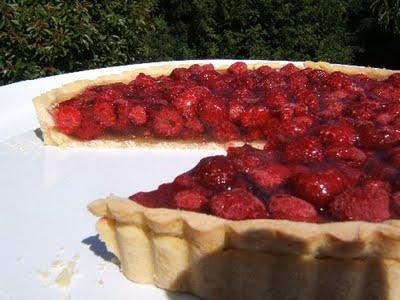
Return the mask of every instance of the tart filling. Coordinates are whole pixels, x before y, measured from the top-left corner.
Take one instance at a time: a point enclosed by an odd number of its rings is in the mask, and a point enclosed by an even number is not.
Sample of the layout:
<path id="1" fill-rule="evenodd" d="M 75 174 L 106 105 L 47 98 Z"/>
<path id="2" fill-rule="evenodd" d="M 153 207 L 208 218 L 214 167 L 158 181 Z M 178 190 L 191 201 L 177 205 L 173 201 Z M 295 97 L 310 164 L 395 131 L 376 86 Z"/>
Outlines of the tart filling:
<path id="1" fill-rule="evenodd" d="M 276 70 L 266 65 L 252 68 L 240 61 L 223 70 L 216 70 L 212 64 L 204 65 L 192 65 L 187 68 L 176 68 L 168 75 L 149 76 L 141 73 L 129 81 L 89 86 L 72 96 L 48 108 L 57 131 L 79 140 L 94 140 L 110 136 L 119 137 L 134 136 L 146 139 L 183 140 L 202 142 L 223 142 L 237 140 L 253 142 L 268 139 L 278 130 L 281 135 L 290 138 L 306 135 L 320 125 L 334 123 L 344 123 L 353 126 L 384 126 L 389 133 L 399 126 L 400 74 L 394 74 L 383 80 L 372 79 L 362 74 L 350 75 L 338 71 L 330 73 L 323 70 L 308 68 L 299 68 L 290 63 Z M 374 141 L 370 139 L 370 147 L 375 147 L 377 143 L 391 144 L 390 136 L 387 141 Z"/>
<path id="2" fill-rule="evenodd" d="M 352 137 L 345 136 L 346 127 L 337 125 L 324 125 L 312 135 L 284 142 L 280 141 L 273 146 L 268 142 L 264 150 L 257 149 L 247 144 L 241 147 L 229 148 L 226 156 L 220 155 L 204 158 L 191 170 L 176 177 L 172 183 L 162 184 L 155 191 L 135 193 L 129 199 L 148 207 L 179 209 L 204 213 L 231 220 L 260 219 L 283 219 L 295 221 L 311 222 L 350 221 L 357 220 L 377 222 L 398 218 L 400 213 L 400 180 L 399 165 L 395 163 L 400 147 L 396 147 L 398 139 L 392 147 L 370 150 L 364 147 L 362 138 L 356 143 L 357 132 L 352 129 Z M 325 144 L 326 138 L 346 140 L 346 143 Z"/>

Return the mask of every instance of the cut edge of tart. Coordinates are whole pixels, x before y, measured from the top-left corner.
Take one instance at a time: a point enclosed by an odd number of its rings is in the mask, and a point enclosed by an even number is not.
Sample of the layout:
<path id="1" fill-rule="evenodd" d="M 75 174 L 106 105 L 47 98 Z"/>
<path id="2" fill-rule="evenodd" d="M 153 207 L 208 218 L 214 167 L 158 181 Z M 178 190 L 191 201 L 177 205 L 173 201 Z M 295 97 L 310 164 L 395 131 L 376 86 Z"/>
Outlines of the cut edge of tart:
<path id="1" fill-rule="evenodd" d="M 138 65 L 130 71 L 126 71 L 120 74 L 102 76 L 92 80 L 81 80 L 69 83 L 34 98 L 33 102 L 37 113 L 45 144 L 66 147 L 88 147 L 111 148 L 172 148 L 215 149 L 227 148 L 229 146 L 243 145 L 243 141 L 216 142 L 212 141 L 201 142 L 172 139 L 145 138 L 133 135 L 105 135 L 99 138 L 90 140 L 81 140 L 68 135 L 56 130 L 53 118 L 51 114 L 51 109 L 57 104 L 70 99 L 83 91 L 88 87 L 105 84 L 109 84 L 118 82 L 127 83 L 134 79 L 141 73 L 152 76 L 169 75 L 175 68 L 184 67 L 188 67 L 196 63 L 202 64 L 207 63 L 215 63 L 217 71 L 226 70 L 233 61 L 216 61 L 188 61 L 165 63 L 158 64 Z M 307 62 L 294 62 L 299 69 L 307 68 L 324 70 L 329 73 L 339 71 L 349 75 L 362 74 L 374 79 L 385 79 L 397 71 L 390 70 L 364 67 L 330 64 L 325 62 Z M 266 61 L 250 61 L 246 60 L 244 61 L 251 70 L 261 66 L 268 66 L 274 68 L 281 68 L 290 62 Z M 264 142 L 251 142 L 252 145 L 261 147 Z"/>
<path id="2" fill-rule="evenodd" d="M 329 296 L 329 299 L 399 299 L 400 289 L 396 283 L 400 278 L 399 252 L 400 248 L 400 223 L 396 219 L 379 223 L 371 223 L 358 221 L 317 224 L 280 220 L 257 220 L 231 221 L 208 215 L 185 211 L 159 208 L 147 208 L 128 199 L 111 196 L 90 203 L 87 208 L 99 219 L 96 226 L 101 240 L 105 242 L 107 249 L 115 254 L 120 260 L 122 272 L 130 280 L 141 283 L 149 283 L 168 290 L 189 292 L 208 299 L 287 299 L 295 297 L 299 299 L 318 299 Z"/>

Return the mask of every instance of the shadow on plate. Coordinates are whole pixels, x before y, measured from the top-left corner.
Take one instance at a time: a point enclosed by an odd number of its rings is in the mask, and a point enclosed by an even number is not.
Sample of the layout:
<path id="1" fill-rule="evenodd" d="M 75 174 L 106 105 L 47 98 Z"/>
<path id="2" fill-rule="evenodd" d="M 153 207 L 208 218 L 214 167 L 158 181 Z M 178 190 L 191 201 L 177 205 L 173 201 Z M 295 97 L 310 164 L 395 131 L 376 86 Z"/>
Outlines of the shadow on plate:
<path id="1" fill-rule="evenodd" d="M 39 128 L 38 128 L 34 130 L 34 132 L 37 138 L 38 137 L 42 142 L 44 141 L 43 134 L 42 130 Z"/>
<path id="2" fill-rule="evenodd" d="M 107 250 L 105 244 L 100 240 L 98 235 L 94 235 L 96 236 L 91 236 L 84 239 L 82 241 L 83 244 L 89 245 L 89 249 L 96 255 L 108 262 L 110 262 L 118 265 L 118 258 L 112 253 L 108 251 Z"/>

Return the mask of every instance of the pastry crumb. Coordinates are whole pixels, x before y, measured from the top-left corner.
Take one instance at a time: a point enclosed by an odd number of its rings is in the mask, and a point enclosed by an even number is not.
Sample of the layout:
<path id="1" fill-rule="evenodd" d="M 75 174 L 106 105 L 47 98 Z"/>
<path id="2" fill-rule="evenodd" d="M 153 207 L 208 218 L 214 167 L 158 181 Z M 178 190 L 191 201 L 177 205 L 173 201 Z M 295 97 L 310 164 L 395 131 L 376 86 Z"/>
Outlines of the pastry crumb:
<path id="1" fill-rule="evenodd" d="M 43 279 L 48 279 L 50 277 L 51 273 L 47 270 L 38 270 L 36 273 Z"/>
<path id="2" fill-rule="evenodd" d="M 73 261 L 71 261 L 67 263 L 67 264 L 58 275 L 54 282 L 55 285 L 60 288 L 65 288 L 69 286 L 72 278 L 75 273 L 75 262 Z"/>
<path id="3" fill-rule="evenodd" d="M 54 268 L 58 268 L 62 267 L 63 264 L 62 264 L 61 260 L 57 259 L 58 260 L 54 260 L 51 264 L 51 267 Z"/>

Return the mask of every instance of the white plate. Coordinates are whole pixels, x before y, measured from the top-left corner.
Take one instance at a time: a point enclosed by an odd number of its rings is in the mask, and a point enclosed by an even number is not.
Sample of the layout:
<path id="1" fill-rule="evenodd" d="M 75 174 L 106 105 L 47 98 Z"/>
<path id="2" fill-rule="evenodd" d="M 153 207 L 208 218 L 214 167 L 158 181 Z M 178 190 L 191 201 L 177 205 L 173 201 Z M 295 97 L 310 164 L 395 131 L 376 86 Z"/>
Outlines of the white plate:
<path id="1" fill-rule="evenodd" d="M 0 299 L 194 299 L 192 296 L 176 293 L 169 293 L 149 285 L 136 284 L 125 279 L 116 265 L 109 261 L 111 256 L 106 251 L 96 236 L 94 225 L 96 219 L 87 212 L 86 205 L 92 200 L 106 196 L 111 192 L 122 196 L 126 196 L 140 190 L 154 189 L 161 183 L 172 180 L 176 175 L 194 166 L 200 158 L 213 153 L 208 151 L 170 151 L 90 150 L 86 149 L 62 150 L 52 147 L 45 147 L 34 131 L 38 126 L 31 99 L 41 93 L 70 81 L 92 78 L 105 74 L 117 73 L 135 66 L 123 66 L 68 74 L 17 83 L 0 87 L 0 187 L 1 191 L 0 212 L 0 257 L 1 261 L 0 284 Z M 59 288 L 54 285 L 55 278 L 63 269 L 51 266 L 55 260 L 60 260 L 64 263 L 75 261 L 76 274 L 72 278 L 70 285 L 64 288 Z M 210 61 L 216 65 L 234 61 Z M 44 271 L 50 273 L 46 278 Z"/>

